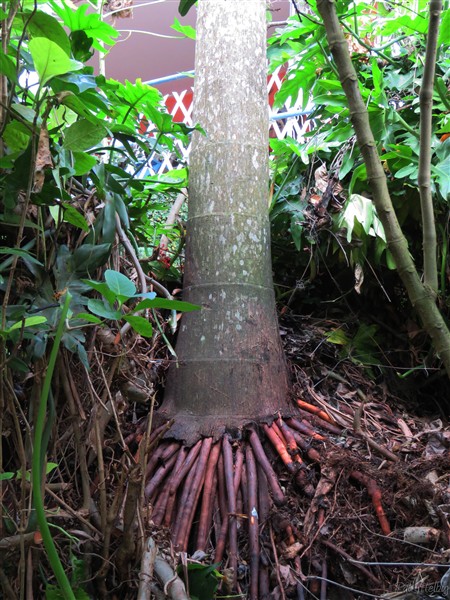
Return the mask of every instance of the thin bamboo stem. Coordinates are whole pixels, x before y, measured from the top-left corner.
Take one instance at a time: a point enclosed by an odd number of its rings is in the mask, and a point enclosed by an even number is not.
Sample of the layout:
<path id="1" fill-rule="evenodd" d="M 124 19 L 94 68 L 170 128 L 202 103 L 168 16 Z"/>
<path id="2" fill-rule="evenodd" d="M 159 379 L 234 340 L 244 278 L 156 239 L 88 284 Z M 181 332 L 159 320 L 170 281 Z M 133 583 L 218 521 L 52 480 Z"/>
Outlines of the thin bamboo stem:
<path id="1" fill-rule="evenodd" d="M 436 243 L 436 229 L 434 215 L 433 201 L 431 189 L 431 161 L 432 127 L 433 85 L 434 81 L 440 20 L 442 9 L 442 0 L 431 0 L 429 6 L 429 22 L 426 47 L 425 61 L 419 98 L 420 114 L 420 145 L 418 175 L 418 181 L 421 205 L 423 237 L 423 256 L 424 284 L 436 297 L 438 290 L 438 277 Z"/>

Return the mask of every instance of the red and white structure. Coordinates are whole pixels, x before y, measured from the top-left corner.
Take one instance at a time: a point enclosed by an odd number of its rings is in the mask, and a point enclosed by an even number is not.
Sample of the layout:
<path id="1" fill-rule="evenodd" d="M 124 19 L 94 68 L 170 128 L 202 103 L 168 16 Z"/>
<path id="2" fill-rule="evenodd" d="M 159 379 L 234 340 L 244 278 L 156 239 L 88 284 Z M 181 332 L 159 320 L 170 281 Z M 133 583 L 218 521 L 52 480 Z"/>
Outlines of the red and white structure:
<path id="1" fill-rule="evenodd" d="M 308 129 L 307 111 L 302 110 L 302 100 L 300 96 L 293 105 L 287 104 L 279 111 L 273 110 L 274 101 L 276 93 L 280 88 L 286 71 L 286 67 L 280 67 L 269 76 L 267 85 L 268 95 L 268 102 L 270 109 L 270 119 L 269 134 L 271 138 L 283 139 L 287 137 L 291 137 L 297 140 L 301 140 Z M 194 124 L 192 115 L 193 107 L 193 85 L 181 91 L 174 91 L 164 97 L 166 108 L 176 122 L 182 122 L 190 126 Z M 149 158 L 148 166 L 152 173 L 162 173 L 181 167 L 180 158 L 169 152 L 159 156 L 155 151 Z M 156 87 L 160 84 L 184 78 L 189 82 L 191 78 L 192 72 L 145 82 Z M 182 160 L 187 160 L 189 153 L 189 147 L 185 147 L 177 139 L 175 143 L 181 154 Z"/>

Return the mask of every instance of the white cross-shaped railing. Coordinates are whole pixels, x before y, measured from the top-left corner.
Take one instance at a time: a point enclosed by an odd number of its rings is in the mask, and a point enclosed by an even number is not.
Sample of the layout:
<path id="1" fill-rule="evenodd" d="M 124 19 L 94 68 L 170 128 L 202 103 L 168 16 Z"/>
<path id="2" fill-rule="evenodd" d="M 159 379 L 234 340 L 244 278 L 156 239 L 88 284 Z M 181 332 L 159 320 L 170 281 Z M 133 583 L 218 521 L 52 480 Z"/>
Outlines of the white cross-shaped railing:
<path id="1" fill-rule="evenodd" d="M 288 137 L 301 141 L 305 133 L 309 128 L 309 123 L 306 117 L 307 111 L 302 110 L 302 96 L 298 97 L 295 103 L 286 103 L 282 109 L 277 111 L 271 111 L 269 133 L 270 137 L 280 139 Z M 179 156 L 169 151 L 161 153 L 154 151 L 148 156 L 147 166 L 140 176 L 167 172 L 181 167 L 188 159 L 190 147 L 185 145 L 179 140 L 175 140 L 174 144 L 178 150 Z M 192 105 L 193 89 L 190 87 L 180 92 L 174 92 L 165 96 L 164 99 L 169 112 L 178 122 L 182 122 L 189 126 L 193 126 L 192 113 L 193 103 Z M 280 67 L 268 77 L 267 89 L 269 97 L 273 99 L 274 93 L 280 89 L 285 72 L 284 68 Z M 147 82 L 150 86 L 180 78 L 180 76 L 174 76 Z M 150 134 L 154 128 L 150 125 L 148 130 Z"/>

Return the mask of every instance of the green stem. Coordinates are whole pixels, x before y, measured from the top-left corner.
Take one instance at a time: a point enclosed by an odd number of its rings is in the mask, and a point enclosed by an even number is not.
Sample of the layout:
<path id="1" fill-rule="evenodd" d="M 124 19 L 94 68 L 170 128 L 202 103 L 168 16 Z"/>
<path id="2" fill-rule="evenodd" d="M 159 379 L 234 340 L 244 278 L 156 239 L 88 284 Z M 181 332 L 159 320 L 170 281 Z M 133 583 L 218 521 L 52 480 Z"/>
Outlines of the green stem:
<path id="1" fill-rule="evenodd" d="M 402 118 L 397 110 L 395 113 L 394 117 L 404 128 L 407 131 L 412 135 L 418 139 L 420 139 L 420 134 L 414 129 Z"/>
<path id="2" fill-rule="evenodd" d="M 170 343 L 170 342 L 166 336 L 161 326 L 157 317 L 156 310 L 152 309 L 153 316 L 158 329 L 170 353 L 173 356 L 177 359 L 177 355 L 174 349 Z"/>
<path id="3" fill-rule="evenodd" d="M 418 179 L 422 219 L 423 245 L 424 283 L 435 295 L 438 290 L 438 277 L 436 251 L 436 232 L 431 184 L 431 149 L 432 127 L 433 85 L 435 70 L 440 19 L 442 4 L 442 0 L 431 0 L 429 7 L 429 24 L 426 48 L 425 62 L 419 98 L 420 112 L 420 145 Z"/>
<path id="4" fill-rule="evenodd" d="M 273 196 L 270 207 L 269 208 L 269 215 L 272 210 L 277 202 L 280 195 L 289 177 L 299 158 L 298 156 L 295 156 L 294 159 L 289 167 L 287 172 L 282 182 L 277 190 Z"/>
<path id="5" fill-rule="evenodd" d="M 50 564 L 63 594 L 66 600 L 75 600 L 75 596 L 57 552 L 46 517 L 44 506 L 42 490 L 42 462 L 41 458 L 42 448 L 42 441 L 46 417 L 48 399 L 54 370 L 57 357 L 71 298 L 71 294 L 67 291 L 55 336 L 42 389 L 35 428 L 31 477 L 35 510 L 38 523 Z"/>
<path id="6" fill-rule="evenodd" d="M 445 292 L 446 290 L 446 274 L 448 251 L 448 238 L 446 232 L 442 226 L 439 226 L 442 241 L 441 244 L 441 251 L 442 255 L 441 259 L 440 280 L 440 292 L 445 298 L 446 294 Z"/>
<path id="7" fill-rule="evenodd" d="M 436 78 L 435 76 L 435 87 L 440 99 L 446 108 L 446 109 L 450 111 L 450 103 L 448 100 L 446 95 L 447 89 L 442 79 L 438 80 L 437 76 Z M 439 81 L 442 83 L 442 88 L 440 84 L 439 86 Z"/>
<path id="8" fill-rule="evenodd" d="M 395 60 L 392 59 L 382 52 L 377 48 L 373 47 L 368 44 L 354 31 L 342 20 L 340 20 L 342 26 L 357 40 L 359 44 L 365 48 L 370 52 L 376 53 L 377 55 L 388 63 L 395 66 L 396 64 Z"/>

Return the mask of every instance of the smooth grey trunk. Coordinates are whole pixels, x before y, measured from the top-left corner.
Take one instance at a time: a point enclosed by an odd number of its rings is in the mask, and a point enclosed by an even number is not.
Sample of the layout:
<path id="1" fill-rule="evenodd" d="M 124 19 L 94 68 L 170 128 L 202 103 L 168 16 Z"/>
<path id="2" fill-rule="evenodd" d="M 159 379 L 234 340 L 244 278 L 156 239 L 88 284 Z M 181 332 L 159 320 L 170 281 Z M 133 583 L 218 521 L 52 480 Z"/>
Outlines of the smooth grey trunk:
<path id="1" fill-rule="evenodd" d="M 226 427 L 239 426 L 246 422 L 270 415 L 287 405 L 288 381 L 277 321 L 272 280 L 268 207 L 268 109 L 266 83 L 266 0 L 198 0 L 194 118 L 206 131 L 206 136 L 195 133 L 190 158 L 190 177 L 184 285 L 184 300 L 202 305 L 201 311 L 183 316 L 176 348 L 179 364 L 171 366 L 162 413 L 178 416 L 173 431 L 181 437 L 188 438 L 201 434 L 219 433 Z"/>

